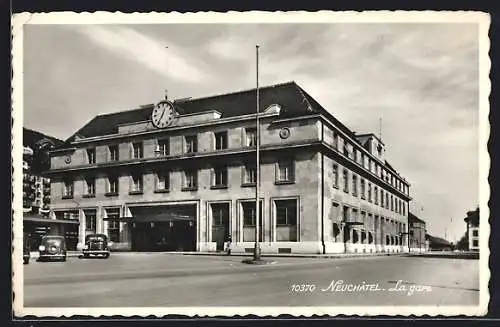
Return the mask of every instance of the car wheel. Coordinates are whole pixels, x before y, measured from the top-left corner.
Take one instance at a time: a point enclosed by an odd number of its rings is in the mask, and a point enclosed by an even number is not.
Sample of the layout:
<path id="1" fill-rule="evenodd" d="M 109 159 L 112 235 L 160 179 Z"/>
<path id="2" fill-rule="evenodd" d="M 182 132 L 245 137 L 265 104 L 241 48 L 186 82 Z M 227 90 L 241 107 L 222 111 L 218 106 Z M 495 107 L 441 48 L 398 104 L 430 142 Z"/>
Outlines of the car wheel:
<path id="1" fill-rule="evenodd" d="M 109 258 L 110 256 L 109 252 L 108 254 L 107 252 L 104 256 L 105 259 Z"/>
<path id="2" fill-rule="evenodd" d="M 62 260 L 64 262 L 66 262 L 67 258 L 65 255 Z"/>

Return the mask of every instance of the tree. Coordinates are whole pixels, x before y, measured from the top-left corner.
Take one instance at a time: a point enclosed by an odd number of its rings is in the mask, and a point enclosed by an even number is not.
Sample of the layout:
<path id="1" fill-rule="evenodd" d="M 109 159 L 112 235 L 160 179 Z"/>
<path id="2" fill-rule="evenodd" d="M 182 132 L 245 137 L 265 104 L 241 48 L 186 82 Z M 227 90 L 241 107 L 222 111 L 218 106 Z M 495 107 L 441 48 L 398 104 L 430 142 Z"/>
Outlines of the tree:
<path id="1" fill-rule="evenodd" d="M 468 240 L 467 233 L 464 233 L 464 234 L 461 239 L 457 242 L 456 248 L 460 250 L 468 250 L 469 246 L 468 244 Z"/>

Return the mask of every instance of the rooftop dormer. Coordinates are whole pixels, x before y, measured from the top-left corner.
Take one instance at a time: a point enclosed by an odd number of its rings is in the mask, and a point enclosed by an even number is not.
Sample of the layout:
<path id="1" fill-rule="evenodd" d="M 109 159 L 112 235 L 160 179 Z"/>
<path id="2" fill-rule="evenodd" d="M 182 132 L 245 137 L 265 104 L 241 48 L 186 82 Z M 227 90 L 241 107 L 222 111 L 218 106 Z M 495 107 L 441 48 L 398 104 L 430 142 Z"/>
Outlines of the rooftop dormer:
<path id="1" fill-rule="evenodd" d="M 385 144 L 376 136 L 372 133 L 368 133 L 370 134 L 362 134 L 356 135 L 356 138 L 361 145 L 375 157 L 379 159 L 380 161 L 384 161 L 385 155 Z"/>

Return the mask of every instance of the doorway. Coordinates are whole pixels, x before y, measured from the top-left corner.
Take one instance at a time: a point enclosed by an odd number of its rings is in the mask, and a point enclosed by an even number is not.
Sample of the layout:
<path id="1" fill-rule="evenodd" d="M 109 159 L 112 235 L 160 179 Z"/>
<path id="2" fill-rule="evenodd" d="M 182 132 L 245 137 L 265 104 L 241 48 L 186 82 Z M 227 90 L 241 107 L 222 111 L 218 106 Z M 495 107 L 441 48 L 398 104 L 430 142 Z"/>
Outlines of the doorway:
<path id="1" fill-rule="evenodd" d="M 132 251 L 196 251 L 196 238 L 197 234 L 196 219 L 196 205 L 189 206 L 166 206 L 130 209 L 133 215 L 132 232 Z"/>
<path id="2" fill-rule="evenodd" d="M 229 203 L 212 203 L 210 205 L 212 217 L 212 242 L 216 242 L 216 251 L 224 251 L 224 244 L 227 240 L 230 233 L 229 224 L 229 217 L 230 207 Z"/>

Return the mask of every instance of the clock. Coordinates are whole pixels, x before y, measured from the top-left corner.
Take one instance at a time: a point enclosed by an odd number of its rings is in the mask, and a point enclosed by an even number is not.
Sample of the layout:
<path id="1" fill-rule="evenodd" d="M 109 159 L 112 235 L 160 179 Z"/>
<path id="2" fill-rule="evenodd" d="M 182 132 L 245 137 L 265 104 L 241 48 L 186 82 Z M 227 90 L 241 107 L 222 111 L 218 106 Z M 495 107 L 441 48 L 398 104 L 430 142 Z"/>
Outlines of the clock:
<path id="1" fill-rule="evenodd" d="M 168 101 L 161 101 L 155 106 L 152 112 L 151 119 L 154 126 L 158 128 L 164 128 L 169 126 L 173 122 L 175 115 L 175 111 L 172 103 Z"/>
<path id="2" fill-rule="evenodd" d="M 286 139 L 290 136 L 290 132 L 289 128 L 285 127 L 280 130 L 279 135 L 281 139 Z"/>
<path id="3" fill-rule="evenodd" d="M 71 163 L 71 156 L 67 155 L 69 156 L 66 156 L 64 162 L 65 160 L 66 165 L 67 164 Z"/>

